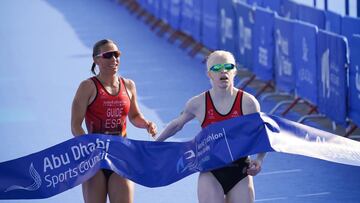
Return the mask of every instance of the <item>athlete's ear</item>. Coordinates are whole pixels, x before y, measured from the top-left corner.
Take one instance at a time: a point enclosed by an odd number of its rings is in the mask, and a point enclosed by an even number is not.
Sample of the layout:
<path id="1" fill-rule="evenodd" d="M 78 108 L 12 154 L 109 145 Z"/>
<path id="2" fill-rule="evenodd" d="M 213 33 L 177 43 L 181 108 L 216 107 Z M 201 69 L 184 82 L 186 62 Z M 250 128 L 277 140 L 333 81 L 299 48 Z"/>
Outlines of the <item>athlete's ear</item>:
<path id="1" fill-rule="evenodd" d="M 214 79 L 213 78 L 211 74 L 210 71 L 207 71 L 207 75 L 210 79 Z"/>
<path id="2" fill-rule="evenodd" d="M 97 65 L 98 65 L 98 61 L 99 57 L 93 57 L 93 62 Z"/>

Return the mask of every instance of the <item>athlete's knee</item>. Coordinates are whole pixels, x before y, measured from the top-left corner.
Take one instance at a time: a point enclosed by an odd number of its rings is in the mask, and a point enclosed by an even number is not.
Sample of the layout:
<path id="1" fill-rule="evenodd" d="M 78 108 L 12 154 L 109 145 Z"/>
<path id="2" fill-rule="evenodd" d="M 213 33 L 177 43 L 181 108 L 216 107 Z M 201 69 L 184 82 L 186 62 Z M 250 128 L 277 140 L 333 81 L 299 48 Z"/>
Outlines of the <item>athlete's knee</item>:
<path id="1" fill-rule="evenodd" d="M 219 193 L 220 194 L 214 195 L 216 196 L 206 195 L 198 195 L 198 202 L 201 203 L 223 203 L 225 202 L 224 195 Z"/>
<path id="2" fill-rule="evenodd" d="M 120 176 L 116 174 L 112 174 L 110 177 L 108 185 L 108 190 L 110 202 L 132 203 L 133 202 L 134 184 L 133 182 Z"/>
<path id="3" fill-rule="evenodd" d="M 86 181 L 82 184 L 83 197 L 85 202 L 87 203 L 98 202 L 105 202 L 106 198 L 106 182 L 104 177 L 100 170 L 98 173 L 96 173 L 93 177 Z"/>
<path id="4" fill-rule="evenodd" d="M 202 187 L 198 187 L 198 199 L 199 203 L 223 203 L 224 201 L 224 194 L 222 189 L 220 188 L 209 185 Z"/>
<path id="5" fill-rule="evenodd" d="M 253 183 L 252 179 L 253 178 L 248 176 L 236 184 L 229 192 L 226 197 L 227 201 L 227 203 L 235 203 L 239 202 L 246 203 L 253 203 L 255 200 L 255 192 Z"/>

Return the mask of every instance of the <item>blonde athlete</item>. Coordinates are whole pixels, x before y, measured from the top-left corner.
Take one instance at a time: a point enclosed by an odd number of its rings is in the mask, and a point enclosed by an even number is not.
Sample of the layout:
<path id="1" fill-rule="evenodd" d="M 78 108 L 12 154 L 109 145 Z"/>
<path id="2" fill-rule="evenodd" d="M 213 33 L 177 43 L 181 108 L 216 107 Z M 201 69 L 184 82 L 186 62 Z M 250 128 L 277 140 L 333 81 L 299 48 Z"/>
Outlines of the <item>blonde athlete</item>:
<path id="1" fill-rule="evenodd" d="M 172 136 L 181 129 L 186 123 L 195 118 L 201 123 L 201 127 L 203 128 L 210 124 L 224 120 L 261 111 L 258 101 L 250 94 L 234 87 L 234 78 L 236 74 L 235 60 L 232 54 L 226 51 L 218 50 L 210 54 L 207 60 L 207 73 L 212 85 L 211 89 L 192 98 L 188 101 L 182 114 L 171 122 L 167 126 L 157 139 L 158 141 L 162 141 Z M 252 175 L 253 177 L 260 172 L 265 153 L 261 153 L 257 155 L 256 159 L 252 160 L 248 157 L 244 157 L 237 160 L 225 167 L 208 172 L 200 173 L 198 180 L 198 199 L 200 203 L 249 203 L 254 202 L 255 195 Z"/>

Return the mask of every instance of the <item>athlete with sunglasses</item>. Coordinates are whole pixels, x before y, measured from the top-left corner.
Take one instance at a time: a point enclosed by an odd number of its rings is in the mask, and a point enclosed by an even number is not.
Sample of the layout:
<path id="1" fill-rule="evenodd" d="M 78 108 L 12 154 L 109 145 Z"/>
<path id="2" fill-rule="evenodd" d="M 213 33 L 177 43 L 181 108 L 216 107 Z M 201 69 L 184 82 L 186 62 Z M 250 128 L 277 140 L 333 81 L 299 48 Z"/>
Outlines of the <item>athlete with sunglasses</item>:
<path id="1" fill-rule="evenodd" d="M 232 118 L 261 111 L 258 101 L 250 94 L 234 87 L 234 78 L 236 74 L 235 60 L 233 56 L 230 52 L 218 50 L 210 54 L 207 60 L 207 73 L 212 85 L 211 89 L 192 98 L 187 102 L 184 110 L 181 115 L 169 123 L 156 140 L 162 141 L 172 136 L 181 129 L 186 123 L 195 118 L 197 119 L 203 128 L 210 124 Z M 255 195 L 252 176 L 254 176 L 260 172 L 265 153 L 261 153 L 253 160 L 248 157 L 244 157 L 237 160 L 225 167 L 208 172 L 200 173 L 198 180 L 198 199 L 200 203 L 249 203 L 254 202 Z"/>
<path id="2" fill-rule="evenodd" d="M 74 136 L 84 135 L 85 131 L 82 127 L 82 123 L 85 118 L 86 127 L 88 133 L 99 133 L 110 134 L 116 136 L 126 136 L 126 117 L 136 127 L 146 129 L 153 137 L 157 132 L 156 125 L 152 122 L 145 119 L 138 106 L 135 83 L 132 80 L 121 77 L 117 75 L 121 52 L 113 41 L 109 40 L 101 40 L 94 45 L 93 50 L 93 64 L 91 70 L 95 76 L 81 82 L 74 98 L 72 106 L 71 125 L 71 129 Z M 96 175 L 84 183 L 82 185 L 84 199 L 86 203 L 105 203 L 108 195 L 111 203 L 119 202 L 126 203 L 133 203 L 133 193 L 134 187 L 131 181 L 120 176 L 110 170 L 103 169 L 97 172 Z M 97 74 L 95 70 L 96 64 L 99 70 Z"/>

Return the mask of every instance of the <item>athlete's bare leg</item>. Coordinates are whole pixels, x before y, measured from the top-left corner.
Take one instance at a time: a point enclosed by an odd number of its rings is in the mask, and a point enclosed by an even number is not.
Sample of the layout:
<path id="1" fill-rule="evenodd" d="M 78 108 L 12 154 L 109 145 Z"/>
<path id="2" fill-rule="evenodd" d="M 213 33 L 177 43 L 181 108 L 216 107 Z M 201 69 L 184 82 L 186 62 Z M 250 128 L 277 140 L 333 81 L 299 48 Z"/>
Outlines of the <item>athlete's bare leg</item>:
<path id="1" fill-rule="evenodd" d="M 110 202 L 111 203 L 133 203 L 134 186 L 133 182 L 120 176 L 115 173 L 114 173 L 110 176 L 108 184 L 108 191 Z"/>
<path id="2" fill-rule="evenodd" d="M 247 177 L 243 179 L 239 182 L 230 190 L 226 196 L 226 203 L 253 203 L 255 198 L 254 188 L 253 181 L 253 177 L 251 176 L 247 176 Z"/>
<path id="3" fill-rule="evenodd" d="M 198 180 L 198 197 L 199 203 L 223 203 L 225 202 L 223 189 L 222 188 L 220 184 L 210 171 L 205 173 L 200 173 Z"/>
<path id="4" fill-rule="evenodd" d="M 106 180 L 104 175 L 102 171 L 98 171 L 92 178 L 82 184 L 82 188 L 84 200 L 85 203 L 106 203 L 107 192 L 106 189 Z"/>

